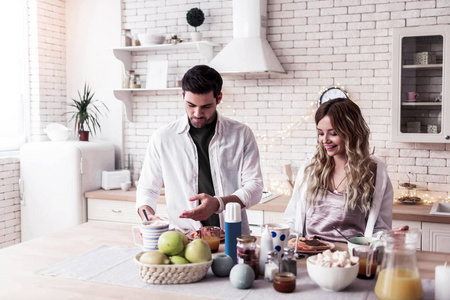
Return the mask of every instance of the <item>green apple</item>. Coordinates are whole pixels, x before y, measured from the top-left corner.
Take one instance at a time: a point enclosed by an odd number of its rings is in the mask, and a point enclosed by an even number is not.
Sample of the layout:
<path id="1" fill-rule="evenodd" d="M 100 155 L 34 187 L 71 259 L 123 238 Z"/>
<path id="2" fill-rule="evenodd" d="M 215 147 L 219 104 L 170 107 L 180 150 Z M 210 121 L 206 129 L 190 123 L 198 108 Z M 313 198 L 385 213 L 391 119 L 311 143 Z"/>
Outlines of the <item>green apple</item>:
<path id="1" fill-rule="evenodd" d="M 163 253 L 169 256 L 172 256 L 177 255 L 183 251 L 184 247 L 184 243 L 182 234 L 176 231 L 167 231 L 160 235 L 160 236 L 158 240 L 158 249 Z"/>
<path id="2" fill-rule="evenodd" d="M 212 257 L 210 248 L 207 242 L 202 239 L 196 239 L 186 245 L 185 250 L 185 257 L 189 262 L 194 263 L 198 263 L 210 261 Z"/>
<path id="3" fill-rule="evenodd" d="M 171 263 L 174 264 L 189 264 L 189 260 L 188 262 L 184 257 L 178 256 L 172 256 L 169 258 Z"/>
<path id="4" fill-rule="evenodd" d="M 141 263 L 155 265 L 165 264 L 169 264 L 170 262 L 169 258 L 163 253 L 157 250 L 153 250 L 145 252 L 140 256 L 139 260 Z"/>

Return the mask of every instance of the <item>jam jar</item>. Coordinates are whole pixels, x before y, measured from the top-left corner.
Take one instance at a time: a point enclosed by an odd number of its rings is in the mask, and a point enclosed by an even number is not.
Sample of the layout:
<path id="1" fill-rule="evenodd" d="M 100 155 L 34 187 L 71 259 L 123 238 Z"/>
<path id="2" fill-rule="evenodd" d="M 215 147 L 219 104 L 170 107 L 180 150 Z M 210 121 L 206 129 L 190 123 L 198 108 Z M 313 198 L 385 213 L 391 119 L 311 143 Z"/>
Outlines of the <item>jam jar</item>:
<path id="1" fill-rule="evenodd" d="M 281 272 L 275 274 L 273 282 L 274 289 L 279 292 L 285 293 L 289 293 L 294 291 L 296 287 L 296 277 L 293 273 L 289 272 Z"/>
<path id="2" fill-rule="evenodd" d="M 256 240 L 256 236 L 246 235 L 242 235 L 237 238 L 237 263 L 244 263 L 249 265 L 254 271 L 255 275 L 255 280 L 259 275 L 259 253 L 257 247 Z"/>

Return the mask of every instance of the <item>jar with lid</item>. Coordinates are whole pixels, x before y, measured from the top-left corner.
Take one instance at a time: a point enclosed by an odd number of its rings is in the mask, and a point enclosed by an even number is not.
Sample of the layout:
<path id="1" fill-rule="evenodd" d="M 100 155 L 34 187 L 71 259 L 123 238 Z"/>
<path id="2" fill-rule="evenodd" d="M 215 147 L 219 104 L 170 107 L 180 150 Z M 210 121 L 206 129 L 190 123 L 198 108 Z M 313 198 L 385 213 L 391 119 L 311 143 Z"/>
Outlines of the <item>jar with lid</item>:
<path id="1" fill-rule="evenodd" d="M 296 277 L 297 273 L 297 263 L 294 252 L 294 248 L 290 247 L 285 247 L 281 263 L 280 264 L 280 272 L 288 272 L 293 273 Z"/>
<path id="2" fill-rule="evenodd" d="M 237 263 L 244 263 L 249 265 L 254 270 L 255 276 L 255 280 L 259 275 L 259 250 L 256 243 L 256 237 L 248 235 L 242 235 L 237 238 Z"/>
<path id="3" fill-rule="evenodd" d="M 272 282 L 274 279 L 274 275 L 279 272 L 278 254 L 278 250 L 272 250 L 267 253 L 267 260 L 265 264 L 264 273 L 264 279 L 267 281 Z"/>
<path id="4" fill-rule="evenodd" d="M 126 47 L 131 46 L 132 46 L 132 39 L 131 30 L 129 29 L 122 29 L 122 46 Z"/>
<path id="5" fill-rule="evenodd" d="M 140 75 L 136 74 L 131 74 L 130 77 L 130 88 L 141 88 L 140 77 Z"/>
<path id="6" fill-rule="evenodd" d="M 132 37 L 132 46 L 141 46 L 141 44 L 137 34 L 133 34 Z"/>
<path id="7" fill-rule="evenodd" d="M 296 277 L 293 273 L 287 272 L 281 272 L 275 274 L 273 282 L 274 289 L 279 292 L 285 293 L 289 293 L 294 291 L 296 287 Z"/>

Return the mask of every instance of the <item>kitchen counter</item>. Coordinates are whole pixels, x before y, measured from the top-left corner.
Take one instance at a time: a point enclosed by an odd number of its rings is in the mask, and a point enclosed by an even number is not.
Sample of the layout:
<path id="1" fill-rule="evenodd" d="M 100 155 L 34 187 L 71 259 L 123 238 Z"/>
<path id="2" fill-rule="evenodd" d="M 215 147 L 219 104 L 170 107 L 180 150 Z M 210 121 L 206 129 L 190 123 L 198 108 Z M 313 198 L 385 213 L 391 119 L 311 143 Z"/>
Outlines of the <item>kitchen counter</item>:
<path id="1" fill-rule="evenodd" d="M 106 222 L 89 222 L 53 234 L 8 247 L 0 250 L 0 281 L 2 285 L 0 292 L 0 299 L 132 299 L 180 299 L 180 294 L 152 290 L 123 287 L 107 284 L 35 274 L 39 270 L 94 249 L 101 245 L 119 246 L 133 248 L 133 244 L 131 236 L 131 225 Z M 434 267 L 450 260 L 450 254 L 418 251 L 417 255 L 419 271 L 422 279 L 434 279 Z M 206 299 L 199 297 L 183 296 L 183 299 Z M 300 266 L 304 265 L 304 259 L 299 261 Z M 346 247 L 342 244 L 339 248 Z M 174 291 L 177 285 L 173 285 Z M 195 284 L 191 285 L 195 289 Z"/>
<path id="2" fill-rule="evenodd" d="M 421 204 L 407 205 L 396 203 L 393 204 L 393 219 L 395 220 L 414 221 L 450 224 L 450 216 L 430 215 L 432 205 L 428 204 Z M 135 201 L 136 193 L 135 189 L 125 192 L 121 190 L 110 190 L 108 191 L 100 189 L 100 190 L 91 191 L 84 194 L 86 198 L 107 199 L 112 200 Z M 290 196 L 280 196 L 262 204 L 258 204 L 250 208 L 250 210 L 258 210 L 283 213 L 290 199 Z M 165 198 L 163 195 L 158 198 L 158 203 L 165 204 Z"/>

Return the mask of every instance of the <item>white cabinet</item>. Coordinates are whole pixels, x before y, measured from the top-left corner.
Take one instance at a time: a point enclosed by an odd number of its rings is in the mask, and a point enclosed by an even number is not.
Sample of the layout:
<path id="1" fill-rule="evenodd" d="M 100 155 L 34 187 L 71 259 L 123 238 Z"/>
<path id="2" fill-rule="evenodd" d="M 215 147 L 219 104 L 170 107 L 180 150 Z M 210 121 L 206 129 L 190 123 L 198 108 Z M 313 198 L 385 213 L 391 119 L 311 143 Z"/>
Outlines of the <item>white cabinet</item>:
<path id="1" fill-rule="evenodd" d="M 430 251 L 443 252 L 450 253 L 450 224 L 433 223 L 423 222 L 422 225 L 422 250 L 426 251 Z"/>
<path id="2" fill-rule="evenodd" d="M 258 210 L 247 210 L 247 215 L 251 232 L 252 235 L 259 236 L 261 235 L 263 228 L 261 227 L 265 224 L 275 224 L 273 223 L 279 224 L 283 223 L 283 212 L 277 212 Z"/>
<path id="3" fill-rule="evenodd" d="M 125 70 L 130 70 L 132 65 L 132 53 L 142 52 L 181 51 L 198 51 L 203 58 L 208 62 L 213 58 L 213 47 L 219 45 L 214 43 L 206 41 L 200 41 L 198 42 L 187 42 L 179 43 L 175 45 L 171 44 L 163 44 L 148 46 L 142 46 L 122 47 L 113 49 L 114 56 L 123 63 Z M 132 100 L 134 92 L 152 91 L 153 89 L 138 88 L 140 89 L 128 89 L 118 88 L 113 91 L 116 98 L 124 102 L 128 119 L 132 121 L 133 109 Z M 179 88 L 172 88 L 162 89 L 160 90 L 173 91 L 177 91 L 181 89 Z"/>
<path id="4" fill-rule="evenodd" d="M 105 221 L 124 223 L 139 224 L 141 223 L 141 219 L 137 213 L 136 207 L 136 203 L 133 201 L 109 200 L 102 199 L 88 198 L 88 220 Z M 164 217 L 168 218 L 167 210 L 165 204 L 157 204 L 157 216 L 164 218 Z"/>
<path id="5" fill-rule="evenodd" d="M 450 91 L 448 87 L 450 67 L 450 26 L 433 26 L 402 28 L 394 29 L 393 38 L 393 74 L 392 135 L 393 141 L 410 142 L 450 142 Z"/>

